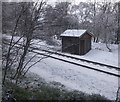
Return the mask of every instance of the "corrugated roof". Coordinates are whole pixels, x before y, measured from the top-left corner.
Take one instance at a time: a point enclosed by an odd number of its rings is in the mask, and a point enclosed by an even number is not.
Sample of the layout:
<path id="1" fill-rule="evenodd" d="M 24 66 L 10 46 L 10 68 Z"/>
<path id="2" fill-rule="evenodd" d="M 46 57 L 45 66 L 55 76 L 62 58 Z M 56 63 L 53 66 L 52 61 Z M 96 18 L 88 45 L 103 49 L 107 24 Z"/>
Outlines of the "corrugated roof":
<path id="1" fill-rule="evenodd" d="M 87 30 L 79 29 L 69 29 L 67 30 L 61 34 L 61 36 L 65 36 L 74 37 L 79 37 L 83 35 Z"/>

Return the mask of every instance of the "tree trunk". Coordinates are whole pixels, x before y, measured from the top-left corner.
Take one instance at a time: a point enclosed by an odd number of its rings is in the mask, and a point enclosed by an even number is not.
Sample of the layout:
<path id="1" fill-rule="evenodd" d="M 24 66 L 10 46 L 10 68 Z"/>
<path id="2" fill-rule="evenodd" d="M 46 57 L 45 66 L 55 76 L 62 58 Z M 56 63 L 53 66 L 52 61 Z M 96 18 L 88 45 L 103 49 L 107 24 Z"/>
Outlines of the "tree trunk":
<path id="1" fill-rule="evenodd" d="M 109 48 L 107 41 L 106 42 L 106 46 L 110 53 L 111 52 L 113 51 Z"/>

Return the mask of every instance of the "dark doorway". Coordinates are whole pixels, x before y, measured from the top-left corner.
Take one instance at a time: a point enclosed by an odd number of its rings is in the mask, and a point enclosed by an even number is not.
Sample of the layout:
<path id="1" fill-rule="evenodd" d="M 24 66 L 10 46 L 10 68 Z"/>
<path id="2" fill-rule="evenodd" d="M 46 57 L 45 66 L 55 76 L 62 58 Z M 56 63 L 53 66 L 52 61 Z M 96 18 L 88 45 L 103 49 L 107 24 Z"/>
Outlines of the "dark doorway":
<path id="1" fill-rule="evenodd" d="M 84 50 L 86 50 L 84 48 L 85 44 L 84 46 L 85 42 L 85 40 L 80 40 L 80 53 L 81 55 L 84 54 Z"/>

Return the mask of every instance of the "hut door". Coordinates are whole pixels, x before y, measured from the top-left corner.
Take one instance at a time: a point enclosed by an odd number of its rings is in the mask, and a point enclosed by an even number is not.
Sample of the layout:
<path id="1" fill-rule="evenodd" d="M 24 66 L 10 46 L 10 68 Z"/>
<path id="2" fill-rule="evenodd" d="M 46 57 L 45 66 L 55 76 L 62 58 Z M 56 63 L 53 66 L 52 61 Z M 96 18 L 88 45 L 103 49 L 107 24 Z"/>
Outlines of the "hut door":
<path id="1" fill-rule="evenodd" d="M 84 49 L 85 51 L 84 47 L 85 49 L 84 45 L 85 47 L 85 40 L 81 40 L 80 43 L 80 55 L 84 54 Z"/>

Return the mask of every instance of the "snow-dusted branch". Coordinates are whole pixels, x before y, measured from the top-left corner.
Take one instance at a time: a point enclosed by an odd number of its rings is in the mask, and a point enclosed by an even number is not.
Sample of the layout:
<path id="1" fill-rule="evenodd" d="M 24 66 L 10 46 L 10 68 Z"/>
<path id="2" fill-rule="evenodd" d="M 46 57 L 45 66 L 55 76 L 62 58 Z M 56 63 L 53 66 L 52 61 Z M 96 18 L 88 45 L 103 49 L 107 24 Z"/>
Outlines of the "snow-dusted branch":
<path id="1" fill-rule="evenodd" d="M 36 54 L 30 58 L 25 64 L 22 69 L 22 72 L 26 67 L 31 61 L 31 60 L 35 58 L 37 54 Z"/>
<path id="2" fill-rule="evenodd" d="M 24 72 L 23 76 L 28 72 L 30 68 L 42 60 L 46 58 L 48 58 L 48 56 L 44 56 L 46 57 L 43 57 L 28 67 L 26 71 Z"/>
<path id="3" fill-rule="evenodd" d="M 120 88 L 119 86 L 116 94 L 116 98 L 115 102 L 119 102 L 120 100 Z"/>
<path id="4" fill-rule="evenodd" d="M 10 41 L 9 47 L 7 53 L 6 60 L 6 64 L 4 70 L 5 68 L 4 72 L 3 81 L 3 85 L 5 84 L 6 74 L 7 76 L 7 71 L 9 67 L 8 67 L 10 60 L 10 53 L 12 48 L 13 38 L 14 40 L 14 35 L 18 26 L 18 23 L 22 15 L 22 13 L 25 11 L 22 11 L 23 8 L 22 8 L 19 15 L 16 21 L 15 26 L 12 33 L 12 37 Z"/>

